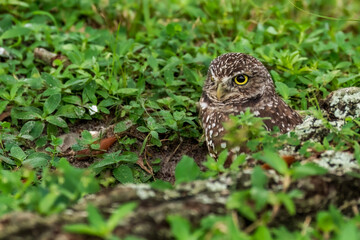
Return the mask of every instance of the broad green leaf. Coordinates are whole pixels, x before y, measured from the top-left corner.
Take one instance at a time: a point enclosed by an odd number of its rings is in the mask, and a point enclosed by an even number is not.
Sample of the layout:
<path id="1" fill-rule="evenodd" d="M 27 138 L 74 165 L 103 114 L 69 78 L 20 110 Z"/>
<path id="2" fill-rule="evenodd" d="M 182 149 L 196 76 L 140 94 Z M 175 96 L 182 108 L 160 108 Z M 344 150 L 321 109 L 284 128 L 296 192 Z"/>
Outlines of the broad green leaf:
<path id="1" fill-rule="evenodd" d="M 46 116 L 46 121 L 52 124 L 62 128 L 66 128 L 68 127 L 66 122 L 60 117 L 56 116 L 48 116 L 47 118 Z"/>
<path id="2" fill-rule="evenodd" d="M 138 131 L 143 132 L 149 132 L 150 131 L 147 127 L 143 126 L 139 126 L 137 129 Z"/>
<path id="3" fill-rule="evenodd" d="M 27 28 L 19 26 L 16 26 L 6 31 L 1 35 L 0 39 L 5 39 L 18 37 L 26 35 L 27 35 L 32 31 L 28 28 Z"/>
<path id="4" fill-rule="evenodd" d="M 209 156 L 207 156 L 207 161 L 202 162 L 202 165 L 206 167 L 209 170 L 218 172 L 219 171 L 218 166 L 218 162 L 213 158 Z"/>
<path id="5" fill-rule="evenodd" d="M 150 131 L 151 136 L 156 139 L 159 139 L 159 136 L 157 132 L 155 131 Z"/>
<path id="6" fill-rule="evenodd" d="M 51 157 L 45 153 L 38 152 L 34 152 L 36 153 L 33 153 L 26 158 L 27 159 L 23 161 L 23 165 L 27 165 L 33 167 L 31 168 L 36 168 L 46 166 L 51 159 Z"/>
<path id="7" fill-rule="evenodd" d="M 84 115 L 85 111 L 85 109 L 81 107 L 76 106 L 67 104 L 60 107 L 57 111 L 55 115 L 60 117 L 73 118 L 80 118 Z"/>
<path id="8" fill-rule="evenodd" d="M 175 238 L 176 239 L 178 240 L 191 239 L 191 235 L 190 222 L 186 219 L 178 215 L 171 215 L 167 216 L 167 221 L 169 222 L 171 229 L 171 231 Z"/>
<path id="9" fill-rule="evenodd" d="M 184 75 L 186 76 L 187 81 L 191 82 L 191 83 L 199 85 L 201 83 L 197 81 L 197 75 L 196 71 L 193 70 L 185 66 L 183 66 Z"/>
<path id="10" fill-rule="evenodd" d="M 358 227 L 356 226 L 358 225 L 353 222 L 347 222 L 345 225 L 340 228 L 339 238 L 337 239 L 342 240 L 358 240 L 360 236 L 360 232 Z"/>
<path id="11" fill-rule="evenodd" d="M 136 153 L 130 152 L 125 152 L 121 155 L 119 155 L 119 150 L 118 152 L 107 154 L 104 155 L 104 159 L 103 160 L 92 165 L 92 168 L 98 168 L 110 165 L 115 163 L 122 162 L 136 163 L 136 162 L 138 159 L 138 157 Z"/>
<path id="12" fill-rule="evenodd" d="M 61 88 L 55 87 L 49 87 L 42 93 L 42 97 L 47 97 L 52 96 L 52 95 L 61 93 Z"/>
<path id="13" fill-rule="evenodd" d="M 175 174 L 176 184 L 182 183 L 183 182 L 187 182 L 195 180 L 199 176 L 201 172 L 199 167 L 198 166 L 195 162 L 194 159 L 185 155 L 186 156 L 183 156 L 179 163 L 177 165 L 175 169 Z"/>
<path id="14" fill-rule="evenodd" d="M 27 121 L 23 126 L 20 131 L 20 134 L 25 138 L 27 138 L 23 136 L 28 136 L 30 137 L 26 139 L 33 140 L 39 137 L 42 133 L 45 126 L 45 124 L 39 121 Z"/>
<path id="15" fill-rule="evenodd" d="M 152 56 L 153 55 L 150 55 L 147 61 L 152 69 L 154 70 L 152 71 L 158 71 L 158 64 L 157 59 Z"/>
<path id="16" fill-rule="evenodd" d="M 119 88 L 115 93 L 119 94 L 128 95 L 137 95 L 139 90 L 140 89 L 134 88 Z"/>
<path id="17" fill-rule="evenodd" d="M 95 168 L 99 168 L 114 164 L 115 163 L 119 162 L 121 160 L 119 155 L 120 151 L 116 152 L 107 154 L 104 154 L 104 159 L 98 162 L 95 163 L 90 167 Z"/>
<path id="18" fill-rule="evenodd" d="M 259 226 L 256 230 L 253 236 L 252 240 L 272 240 L 271 234 L 269 230 L 266 226 Z"/>
<path id="19" fill-rule="evenodd" d="M 9 92 L 3 89 L 0 89 L 0 98 L 3 100 L 12 100 Z"/>
<path id="20" fill-rule="evenodd" d="M 360 164 L 360 147 L 359 143 L 355 142 L 354 145 L 354 154 L 356 161 L 357 159 L 358 164 Z"/>
<path id="21" fill-rule="evenodd" d="M 81 105 L 81 98 L 78 96 L 71 95 L 69 96 L 64 96 L 62 99 L 64 102 L 73 104 L 77 105 Z"/>
<path id="22" fill-rule="evenodd" d="M 357 75 L 353 75 L 346 77 L 341 77 L 337 78 L 338 83 L 341 84 L 347 83 L 349 81 L 359 78 L 360 74 L 355 74 Z"/>
<path id="23" fill-rule="evenodd" d="M 161 110 L 160 113 L 163 117 L 167 126 L 171 127 L 172 129 L 177 130 L 178 128 L 177 129 L 177 124 L 172 115 L 170 112 L 170 111 Z"/>
<path id="24" fill-rule="evenodd" d="M 266 31 L 267 32 L 273 35 L 277 35 L 278 33 L 274 27 L 272 26 L 271 26 L 267 28 Z"/>
<path id="25" fill-rule="evenodd" d="M 341 61 L 343 62 L 339 62 L 335 67 L 335 69 L 341 68 L 339 69 L 345 69 L 349 68 L 352 64 L 351 62 L 347 61 Z"/>
<path id="26" fill-rule="evenodd" d="M 303 178 L 309 176 L 318 175 L 322 175 L 328 172 L 327 171 L 325 168 L 323 168 L 316 164 L 312 163 L 308 163 L 306 164 L 293 167 L 290 171 L 293 178 L 296 179 Z"/>
<path id="27" fill-rule="evenodd" d="M 45 126 L 46 125 L 42 122 L 38 121 L 36 121 L 34 126 L 30 132 L 29 134 L 35 139 L 36 139 L 41 136 L 42 133 Z"/>
<path id="28" fill-rule="evenodd" d="M 0 101 L 0 114 L 5 110 L 7 105 L 9 102 L 10 101 L 2 101 L 4 100 Z"/>
<path id="29" fill-rule="evenodd" d="M 19 83 L 12 85 L 10 92 L 10 99 L 13 99 L 11 100 L 15 99 L 15 98 L 18 94 L 19 89 L 22 87 L 23 83 Z"/>
<path id="30" fill-rule="evenodd" d="M 124 39 L 126 40 L 119 41 L 117 44 L 117 53 L 119 57 L 122 57 L 127 54 L 133 44 L 134 40 L 132 39 Z"/>
<path id="31" fill-rule="evenodd" d="M 86 85 L 83 91 L 83 97 L 84 95 L 85 94 L 93 104 L 97 105 L 97 98 L 95 93 L 96 91 L 97 86 L 96 85 L 95 81 L 92 81 L 87 84 Z"/>
<path id="32" fill-rule="evenodd" d="M 106 224 L 104 219 L 97 208 L 90 204 L 88 204 L 87 209 L 88 216 L 88 220 L 91 226 L 96 229 L 101 230 L 107 229 L 106 228 Z"/>
<path id="33" fill-rule="evenodd" d="M 234 159 L 230 166 L 230 169 L 233 171 L 238 171 L 240 165 L 242 165 L 246 160 L 246 155 L 242 153 L 243 154 L 241 154 L 235 158 L 235 161 Z"/>
<path id="34" fill-rule="evenodd" d="M 218 160 L 217 158 L 218 165 L 220 168 L 220 170 L 224 170 L 224 168 L 223 167 L 228 157 L 228 152 L 226 149 L 222 151 L 219 155 Z"/>
<path id="35" fill-rule="evenodd" d="M 100 144 L 96 143 L 92 144 L 90 144 L 90 148 L 94 150 L 99 150 L 100 148 Z"/>
<path id="36" fill-rule="evenodd" d="M 55 94 L 46 99 L 45 103 L 44 104 L 44 111 L 45 115 L 48 115 L 55 111 L 59 105 L 61 101 L 61 94 Z"/>
<path id="37" fill-rule="evenodd" d="M 78 106 L 74 108 L 74 112 L 75 112 L 78 118 L 82 118 L 86 119 L 85 110 L 83 107 Z M 89 121 L 89 118 L 88 119 Z"/>
<path id="38" fill-rule="evenodd" d="M 27 156 L 23 150 L 18 146 L 14 145 L 16 146 L 13 146 L 10 150 L 10 156 L 11 156 L 17 159 L 18 160 L 23 161 Z"/>
<path id="39" fill-rule="evenodd" d="M 116 125 L 114 129 L 114 133 L 118 133 L 123 132 L 130 128 L 133 124 L 132 121 L 128 120 L 123 120 L 125 121 L 122 121 L 117 124 Z"/>
<path id="40" fill-rule="evenodd" d="M 234 209 L 238 210 L 241 215 L 248 219 L 252 221 L 255 221 L 257 217 L 252 207 L 250 207 L 246 200 L 250 200 L 250 190 L 242 190 L 244 191 L 239 191 L 234 193 L 230 195 L 226 204 L 227 208 L 230 209 Z"/>
<path id="41" fill-rule="evenodd" d="M 261 160 L 268 164 L 277 171 L 282 174 L 286 174 L 288 170 L 288 167 L 286 162 L 275 152 L 269 149 L 265 149 L 263 152 L 263 153 L 254 154 L 253 157 Z"/>
<path id="42" fill-rule="evenodd" d="M 182 120 L 185 116 L 186 118 L 186 115 L 184 111 L 175 111 L 173 114 L 175 120 L 178 121 Z"/>
<path id="43" fill-rule="evenodd" d="M 29 6 L 29 4 L 23 1 L 22 1 L 12 0 L 14 1 L 10 1 L 6 4 L 12 4 L 10 5 L 25 7 L 23 8 L 28 8 Z"/>
<path id="44" fill-rule="evenodd" d="M 162 145 L 162 144 L 159 138 L 152 137 L 150 140 L 150 144 L 151 143 L 157 146 L 157 147 L 161 147 Z M 154 132 L 153 130 L 152 132 Z"/>
<path id="45" fill-rule="evenodd" d="M 277 92 L 282 96 L 285 100 L 289 98 L 289 87 L 285 84 L 281 82 L 275 82 Z"/>
<path id="46" fill-rule="evenodd" d="M 337 228 L 331 215 L 329 212 L 322 211 L 318 213 L 316 218 L 317 222 L 317 227 L 321 230 L 325 232 L 329 232 Z"/>
<path id="47" fill-rule="evenodd" d="M 57 22 L 55 18 L 50 12 L 46 11 L 36 10 L 38 11 L 33 11 L 32 14 L 35 15 L 44 15 L 51 19 L 53 23 L 56 27 L 58 30 L 58 27 Z"/>
<path id="48" fill-rule="evenodd" d="M 12 165 L 16 165 L 16 163 L 11 159 L 2 155 L 0 155 L 0 161 L 2 161 L 8 164 Z"/>
<path id="49" fill-rule="evenodd" d="M 132 183 L 134 182 L 134 178 L 133 173 L 129 166 L 122 164 L 124 165 L 121 165 L 115 169 L 113 170 L 113 174 L 116 179 L 120 182 L 124 184 L 127 183 Z"/>
<path id="50" fill-rule="evenodd" d="M 119 156 L 120 161 L 124 162 L 135 163 L 136 163 L 139 158 L 137 154 L 133 152 L 124 152 L 123 154 Z"/>
<path id="51" fill-rule="evenodd" d="M 11 116 L 17 119 L 27 120 L 40 119 L 41 119 L 41 110 L 38 109 L 33 107 L 28 107 L 26 108 L 13 108 L 11 111 Z"/>
<path id="52" fill-rule="evenodd" d="M 39 205 L 39 211 L 44 214 L 49 214 L 49 213 L 54 205 L 56 200 L 57 200 L 61 193 L 52 191 L 52 192 L 49 193 L 44 197 L 40 200 Z"/>
<path id="53" fill-rule="evenodd" d="M 54 135 L 51 135 L 51 143 L 49 143 L 53 146 L 60 146 L 64 141 L 64 139 L 55 137 Z"/>
<path id="54" fill-rule="evenodd" d="M 101 95 L 103 97 L 107 99 L 105 99 L 98 104 L 99 107 L 108 107 L 116 105 L 119 102 L 115 100 L 111 98 L 110 99 L 107 92 L 104 92 L 99 90 L 98 92 L 97 90 L 97 94 Z"/>
<path id="55" fill-rule="evenodd" d="M 260 166 L 256 166 L 253 170 L 251 177 L 251 182 L 253 187 L 262 188 L 264 188 L 267 182 L 267 177 L 264 172 Z"/>
<path id="56" fill-rule="evenodd" d="M 44 71 L 41 75 L 41 79 L 42 77 L 50 87 L 53 87 L 62 88 L 62 84 L 60 80 L 59 80 L 53 76 L 45 72 Z"/>
<path id="57" fill-rule="evenodd" d="M 278 198 L 285 207 L 290 215 L 295 215 L 296 211 L 295 205 L 293 201 L 288 194 L 282 193 L 283 192 L 277 194 L 277 196 Z"/>
<path id="58" fill-rule="evenodd" d="M 20 133 L 22 137 L 26 135 L 29 135 L 30 132 L 33 128 L 35 124 L 35 121 L 29 121 L 25 123 L 22 127 L 20 131 Z M 34 138 L 30 139 L 30 140 L 34 140 L 32 139 Z"/>
<path id="59" fill-rule="evenodd" d="M 102 237 L 102 234 L 99 234 L 98 229 L 97 229 L 92 226 L 91 226 L 84 224 L 73 224 L 69 225 L 65 225 L 63 228 L 65 231 L 75 233 L 81 234 L 85 234 L 89 235 Z"/>
<path id="60" fill-rule="evenodd" d="M 87 130 L 83 130 L 81 133 L 81 135 L 83 139 L 84 140 L 89 144 L 93 143 L 94 141 L 94 139 L 90 132 Z"/>
<path id="61" fill-rule="evenodd" d="M 264 189 L 265 188 L 257 187 L 254 186 L 250 189 L 251 197 L 255 202 L 255 210 L 258 211 L 264 208 L 269 201 L 271 201 L 271 196 L 268 190 Z"/>

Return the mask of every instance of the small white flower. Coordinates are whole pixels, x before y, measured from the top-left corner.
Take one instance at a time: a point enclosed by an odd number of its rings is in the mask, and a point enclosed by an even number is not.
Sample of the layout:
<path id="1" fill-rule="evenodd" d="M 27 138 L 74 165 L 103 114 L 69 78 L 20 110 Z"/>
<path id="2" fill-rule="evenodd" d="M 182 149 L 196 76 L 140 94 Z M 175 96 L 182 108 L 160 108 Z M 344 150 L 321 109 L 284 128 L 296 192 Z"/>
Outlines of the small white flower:
<path id="1" fill-rule="evenodd" d="M 10 55 L 8 51 L 6 51 L 6 49 L 2 47 L 0 47 L 0 56 L 5 57 L 10 57 Z"/>
<path id="2" fill-rule="evenodd" d="M 90 115 L 93 115 L 98 112 L 98 109 L 96 105 L 92 105 L 89 107 L 89 111 Z"/>

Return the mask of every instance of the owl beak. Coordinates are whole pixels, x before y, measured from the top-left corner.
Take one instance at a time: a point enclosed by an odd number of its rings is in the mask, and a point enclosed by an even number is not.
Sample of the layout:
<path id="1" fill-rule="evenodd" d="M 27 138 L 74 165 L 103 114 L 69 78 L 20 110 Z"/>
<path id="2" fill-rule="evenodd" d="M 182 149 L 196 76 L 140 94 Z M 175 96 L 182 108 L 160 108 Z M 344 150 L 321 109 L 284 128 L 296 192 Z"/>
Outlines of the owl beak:
<path id="1" fill-rule="evenodd" d="M 217 88 L 217 99 L 220 100 L 224 94 L 225 93 L 225 89 L 221 83 L 220 83 Z"/>

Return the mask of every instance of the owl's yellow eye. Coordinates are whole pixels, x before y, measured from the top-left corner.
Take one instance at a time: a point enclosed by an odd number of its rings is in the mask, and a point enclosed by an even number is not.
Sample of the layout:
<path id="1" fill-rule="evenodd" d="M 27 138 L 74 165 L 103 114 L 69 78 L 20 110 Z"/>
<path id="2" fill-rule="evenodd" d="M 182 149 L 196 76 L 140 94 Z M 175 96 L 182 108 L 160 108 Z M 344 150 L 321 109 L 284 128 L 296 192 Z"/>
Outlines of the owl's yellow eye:
<path id="1" fill-rule="evenodd" d="M 238 85 L 245 85 L 248 81 L 248 76 L 244 74 L 240 74 L 240 75 L 235 76 L 233 79 L 234 82 Z"/>

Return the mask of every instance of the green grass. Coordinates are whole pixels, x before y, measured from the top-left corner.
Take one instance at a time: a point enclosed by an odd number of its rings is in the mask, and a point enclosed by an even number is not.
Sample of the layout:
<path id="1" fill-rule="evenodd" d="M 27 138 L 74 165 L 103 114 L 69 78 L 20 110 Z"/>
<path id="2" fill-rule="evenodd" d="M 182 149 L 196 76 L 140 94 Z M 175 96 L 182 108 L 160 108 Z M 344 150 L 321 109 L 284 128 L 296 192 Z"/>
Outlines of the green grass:
<path id="1" fill-rule="evenodd" d="M 11 116 L 0 122 L 0 204 L 0 215 L 17 210 L 31 210 L 46 215 L 61 211 L 86 194 L 98 191 L 100 185 L 106 186 L 129 182 L 153 182 L 152 176 L 135 164 L 140 156 L 130 150 L 136 149 L 141 154 L 146 154 L 146 148 L 150 146 L 160 147 L 166 142 L 173 142 L 188 139 L 203 141 L 196 104 L 200 97 L 208 65 L 213 58 L 225 52 L 244 52 L 259 58 L 268 68 L 275 82 L 277 92 L 295 109 L 316 113 L 318 101 L 336 89 L 360 85 L 360 37 L 359 32 L 360 2 L 354 0 L 340 1 L 333 0 L 269 1 L 256 0 L 250 1 L 199 1 L 161 0 L 103 1 L 98 0 L 80 1 L 31 1 L 0 1 L 0 46 L 7 52 L 0 54 L 0 114 L 10 111 Z M 117 152 L 103 154 L 102 160 L 83 170 L 70 166 L 57 147 L 63 142 L 58 137 L 83 121 L 103 120 L 105 115 L 109 116 L 116 125 L 114 131 L 120 134 L 133 127 L 145 137 L 141 146 L 137 146 L 135 137 L 123 136 L 118 142 L 120 146 Z M 305 236 L 282 229 L 269 229 L 260 224 L 253 233 L 253 239 L 284 239 L 287 235 L 301 240 L 331 234 L 339 238 L 344 231 L 354 231 L 355 220 L 343 220 L 334 209 L 327 212 L 319 213 L 313 232 Z M 359 120 L 349 120 L 344 131 L 327 137 L 325 141 L 316 146 L 318 151 L 331 148 L 359 151 L 358 138 Z M 214 237 L 221 233 L 215 230 L 216 221 L 231 224 L 233 237 L 249 236 L 237 229 L 229 216 L 205 218 L 197 234 L 193 232 L 187 222 L 176 217 L 168 217 L 175 236 L 179 234 L 173 224 L 183 224 L 189 236 L 199 236 L 203 233 L 214 231 Z M 262 155 L 253 155 L 261 160 L 272 159 L 274 152 L 283 142 L 290 141 L 285 137 L 276 139 L 258 132 L 251 140 L 252 146 L 276 146 Z M 52 67 L 34 57 L 34 49 L 39 47 L 66 56 L 72 64 L 65 66 L 61 60 L 55 60 Z M 178 182 L 193 180 L 201 175 L 195 167 L 192 176 L 186 177 L 182 166 L 193 166 L 186 156 L 177 170 Z M 204 176 L 213 176 L 225 171 L 222 165 L 224 158 L 219 163 L 210 158 L 205 164 L 209 168 Z M 86 132 L 82 132 L 83 140 L 75 148 L 98 149 L 97 141 Z M 291 195 L 272 197 L 291 208 Z M 274 166 L 290 176 L 294 173 L 275 162 Z M 236 169 L 246 159 L 241 155 L 230 169 Z M 246 193 L 238 193 L 234 196 L 244 201 Z M 99 111 L 94 114 L 89 110 L 96 106 Z M 254 153 L 262 149 L 249 146 Z M 153 162 L 155 172 L 157 162 Z"/>

